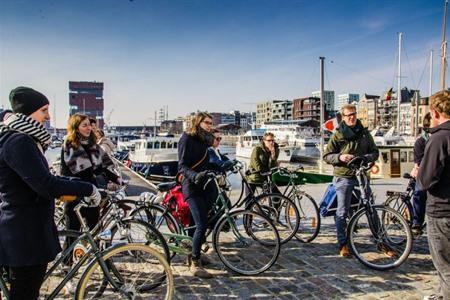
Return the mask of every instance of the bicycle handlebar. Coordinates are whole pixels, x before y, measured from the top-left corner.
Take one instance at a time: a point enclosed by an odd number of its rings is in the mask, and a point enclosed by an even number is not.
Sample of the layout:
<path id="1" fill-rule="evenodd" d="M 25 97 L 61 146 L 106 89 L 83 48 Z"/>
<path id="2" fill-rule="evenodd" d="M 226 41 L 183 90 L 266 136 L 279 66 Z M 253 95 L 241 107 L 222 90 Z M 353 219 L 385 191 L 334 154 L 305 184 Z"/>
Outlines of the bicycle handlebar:
<path id="1" fill-rule="evenodd" d="M 369 162 L 367 158 L 363 156 L 357 156 L 353 158 L 347 163 L 347 165 L 350 169 L 357 170 L 363 170 L 367 171 L 371 169 L 374 163 L 373 162 Z"/>

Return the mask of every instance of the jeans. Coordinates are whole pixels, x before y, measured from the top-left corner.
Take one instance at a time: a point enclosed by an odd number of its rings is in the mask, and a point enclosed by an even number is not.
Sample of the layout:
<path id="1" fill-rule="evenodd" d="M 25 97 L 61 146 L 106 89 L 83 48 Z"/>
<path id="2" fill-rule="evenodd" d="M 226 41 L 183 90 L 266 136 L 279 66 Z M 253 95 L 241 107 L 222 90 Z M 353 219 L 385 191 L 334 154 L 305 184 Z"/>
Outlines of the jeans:
<path id="1" fill-rule="evenodd" d="M 347 244 L 347 237 L 346 233 L 347 225 L 347 219 L 350 208 L 352 195 L 355 186 L 358 186 L 358 182 L 357 179 L 348 178 L 340 177 L 333 177 L 333 183 L 336 189 L 337 201 L 337 207 L 335 219 L 336 225 L 338 245 L 340 247 Z"/>
<path id="2" fill-rule="evenodd" d="M 187 204 L 188 203 L 191 214 L 191 220 L 193 220 L 195 225 L 195 229 L 189 230 L 188 234 L 193 238 L 192 247 L 192 258 L 196 260 L 200 259 L 200 255 L 201 247 L 205 239 L 205 235 L 208 227 L 208 213 L 212 207 L 211 197 L 209 196 L 207 190 L 202 193 L 195 193 L 189 196 L 186 200 Z"/>
<path id="3" fill-rule="evenodd" d="M 416 181 L 415 190 L 413 196 L 413 226 L 422 226 L 424 222 L 426 206 L 427 194 L 426 190 L 422 190 L 417 182 Z"/>
<path id="4" fill-rule="evenodd" d="M 427 224 L 427 228 L 429 247 L 433 263 L 438 273 L 440 285 L 439 289 L 444 299 L 450 299 L 450 228 L 450 217 L 442 218 L 436 218 L 428 216 Z"/>
<path id="5" fill-rule="evenodd" d="M 10 281 L 11 285 L 10 292 L 10 300 L 34 300 L 38 299 L 39 295 L 39 291 L 43 281 L 47 268 L 47 264 L 42 265 L 31 266 L 21 267 L 10 267 Z"/>

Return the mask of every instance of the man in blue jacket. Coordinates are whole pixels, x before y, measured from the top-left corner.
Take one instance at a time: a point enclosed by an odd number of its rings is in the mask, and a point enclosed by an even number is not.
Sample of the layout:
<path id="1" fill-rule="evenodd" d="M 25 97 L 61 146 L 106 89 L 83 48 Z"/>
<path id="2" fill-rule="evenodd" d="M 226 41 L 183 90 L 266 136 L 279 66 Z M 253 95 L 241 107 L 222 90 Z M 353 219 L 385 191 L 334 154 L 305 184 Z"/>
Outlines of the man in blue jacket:
<path id="1" fill-rule="evenodd" d="M 430 252 L 435 267 L 438 273 L 440 285 L 438 294 L 431 295 L 424 298 L 430 300 L 450 300 L 450 183 L 450 91 L 446 90 L 432 95 L 430 99 L 430 111 L 432 119 L 432 127 L 430 130 L 431 136 L 426 144 L 425 152 L 417 178 L 419 184 L 428 194 L 426 207 L 427 221 L 427 229 Z"/>

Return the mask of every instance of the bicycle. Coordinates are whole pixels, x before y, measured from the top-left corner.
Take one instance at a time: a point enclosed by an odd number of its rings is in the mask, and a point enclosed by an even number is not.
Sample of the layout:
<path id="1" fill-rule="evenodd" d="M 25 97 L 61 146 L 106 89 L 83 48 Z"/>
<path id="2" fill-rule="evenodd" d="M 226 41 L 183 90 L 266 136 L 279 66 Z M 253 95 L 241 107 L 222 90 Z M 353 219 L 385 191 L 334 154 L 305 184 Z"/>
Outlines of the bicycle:
<path id="1" fill-rule="evenodd" d="M 208 179 L 203 187 L 205 189 L 208 184 L 214 184 L 219 192 L 212 209 L 209 220 L 209 228 L 206 234 L 207 239 L 212 233 L 212 242 L 214 249 L 222 263 L 229 269 L 241 275 L 257 275 L 269 269 L 277 260 L 280 250 L 280 237 L 276 228 L 269 219 L 259 212 L 242 209 L 231 210 L 229 199 L 219 185 L 218 180 L 222 173 L 209 172 Z M 149 223 L 159 230 L 165 236 L 172 255 L 178 254 L 189 255 L 191 251 L 192 239 L 187 232 L 194 229 L 195 225 L 184 226 L 180 218 L 176 218 L 177 205 L 173 197 L 166 207 L 158 204 L 171 189 L 176 186 L 176 182 L 158 184 L 159 193 L 155 195 L 148 193 L 144 195 L 139 207 L 130 214 L 134 217 Z"/>
<path id="2" fill-rule="evenodd" d="M 412 228 L 413 223 L 413 219 L 414 213 L 412 201 L 415 190 L 416 181 L 409 173 L 405 173 L 402 178 L 409 179 L 406 190 L 405 192 L 391 191 L 387 191 L 386 194 L 387 198 L 385 202 L 385 205 L 392 208 L 400 213 L 405 219 Z M 417 229 L 420 233 L 424 231 L 426 227 L 426 221 Z"/>
<path id="3" fill-rule="evenodd" d="M 82 232 L 68 231 L 62 236 L 69 235 L 77 239 L 57 257 L 54 263 L 50 266 L 45 275 L 44 284 L 48 282 L 51 275 L 64 274 L 62 281 L 54 288 L 50 288 L 49 295 L 46 295 L 46 299 L 54 299 L 59 296 L 66 286 L 72 280 L 80 273 L 81 268 L 84 268 L 79 279 L 75 292 L 74 299 L 134 299 L 139 296 L 148 297 L 155 297 L 165 299 L 172 299 L 174 292 L 174 280 L 169 264 L 162 254 L 148 245 L 133 243 L 110 244 L 110 237 L 108 233 L 102 233 L 95 238 L 87 228 L 86 223 L 80 213 L 80 208 L 89 206 L 82 202 L 76 206 L 74 210 L 82 225 Z M 72 254 L 73 250 L 80 244 L 88 245 L 87 251 L 68 271 L 64 270 L 68 259 Z M 8 300 L 10 296 L 7 283 L 0 275 L 0 290 L 4 296 Z M 104 245 L 110 246 L 102 250 Z"/>
<path id="4" fill-rule="evenodd" d="M 387 270 L 395 268 L 401 265 L 408 257 L 412 248 L 412 235 L 410 226 L 400 213 L 393 209 L 384 205 L 374 205 L 374 197 L 373 193 L 369 193 L 369 183 L 367 172 L 372 166 L 365 157 L 355 157 L 347 164 L 350 169 L 354 170 L 358 181 L 361 194 L 360 203 L 360 208 L 351 217 L 347 229 L 347 234 L 350 246 L 354 254 L 359 261 L 370 268 L 378 270 Z"/>
<path id="5" fill-rule="evenodd" d="M 301 242 L 307 243 L 312 241 L 316 238 L 320 231 L 321 219 L 318 206 L 313 197 L 303 190 L 301 188 L 299 184 L 297 184 L 298 178 L 297 171 L 299 170 L 291 171 L 284 167 L 275 167 L 270 170 L 270 172 L 262 173 L 261 175 L 267 178 L 262 187 L 263 193 L 271 193 L 275 187 L 281 191 L 280 186 L 276 184 L 272 177 L 277 175 L 287 179 L 287 183 L 283 184 L 285 187 L 281 194 L 293 200 L 300 214 L 299 228 L 295 235 L 296 238 Z M 303 166 L 298 169 L 303 171 Z"/>

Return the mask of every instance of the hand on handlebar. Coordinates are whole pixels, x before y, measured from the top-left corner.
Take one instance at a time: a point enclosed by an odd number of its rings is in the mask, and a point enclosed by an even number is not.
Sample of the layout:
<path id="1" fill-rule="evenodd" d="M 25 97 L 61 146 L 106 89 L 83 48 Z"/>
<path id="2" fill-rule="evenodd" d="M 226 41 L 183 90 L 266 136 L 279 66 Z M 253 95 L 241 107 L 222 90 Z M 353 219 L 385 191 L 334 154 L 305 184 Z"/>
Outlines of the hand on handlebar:
<path id="1" fill-rule="evenodd" d="M 102 197 L 98 189 L 94 186 L 93 187 L 93 191 L 90 197 L 85 197 L 81 200 L 89 207 L 96 207 L 100 204 Z"/>
<path id="2" fill-rule="evenodd" d="M 342 154 L 339 156 L 339 160 L 342 162 L 347 163 L 351 161 L 355 156 L 351 154 Z"/>

